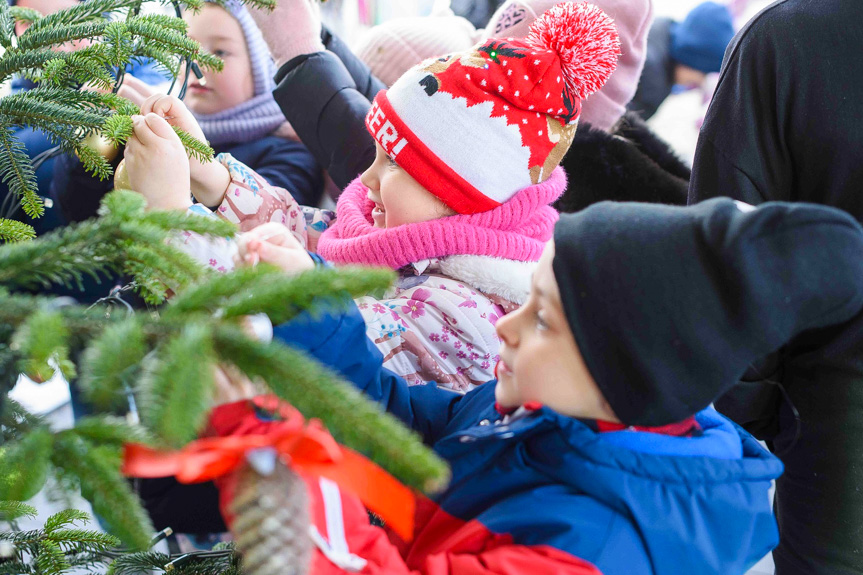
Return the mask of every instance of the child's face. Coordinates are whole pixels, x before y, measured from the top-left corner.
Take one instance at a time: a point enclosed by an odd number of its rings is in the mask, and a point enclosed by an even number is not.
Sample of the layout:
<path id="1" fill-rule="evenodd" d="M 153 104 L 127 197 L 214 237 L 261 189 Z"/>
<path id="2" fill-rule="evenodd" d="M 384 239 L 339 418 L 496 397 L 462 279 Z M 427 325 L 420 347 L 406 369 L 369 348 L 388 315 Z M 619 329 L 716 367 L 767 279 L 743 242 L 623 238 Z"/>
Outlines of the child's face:
<path id="1" fill-rule="evenodd" d="M 187 13 L 185 17 L 188 24 L 188 36 L 201 44 L 204 49 L 224 60 L 224 68 L 221 73 L 204 71 L 205 85 L 192 74 L 185 101 L 188 108 L 195 114 L 211 114 L 223 111 L 243 103 L 254 96 L 254 81 L 248 49 L 242 29 L 238 21 L 227 10 L 212 4 L 205 4 L 198 14 Z"/>
<path id="2" fill-rule="evenodd" d="M 393 162 L 380 145 L 376 144 L 376 157 L 374 162 L 361 176 L 362 183 L 369 188 L 368 196 L 376 205 L 372 213 L 375 228 L 390 228 L 404 224 L 427 221 L 455 214 L 449 207 L 422 186 L 403 169 Z"/>
<path id="3" fill-rule="evenodd" d="M 538 402 L 564 415 L 575 417 L 597 419 L 616 422 L 616 417 L 587 369 L 564 314 L 559 291 L 553 272 L 554 243 L 549 241 L 534 275 L 529 299 L 522 307 L 498 320 L 496 330 L 502 342 L 497 370 L 498 381 L 495 392 L 497 402 L 504 408 L 516 408 L 528 402 Z"/>

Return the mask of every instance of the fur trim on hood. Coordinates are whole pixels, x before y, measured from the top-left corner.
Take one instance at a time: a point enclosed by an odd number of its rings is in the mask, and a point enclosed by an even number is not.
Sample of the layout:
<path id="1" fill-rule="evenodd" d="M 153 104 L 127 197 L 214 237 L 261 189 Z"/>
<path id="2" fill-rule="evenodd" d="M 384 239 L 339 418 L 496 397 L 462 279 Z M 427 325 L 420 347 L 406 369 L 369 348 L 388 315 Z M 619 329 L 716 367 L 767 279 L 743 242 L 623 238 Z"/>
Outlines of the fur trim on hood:
<path id="1" fill-rule="evenodd" d="M 568 175 L 568 189 L 554 206 L 561 212 L 577 212 L 594 203 L 607 200 L 686 205 L 690 170 L 675 154 L 667 144 L 656 136 L 642 120 L 632 113 L 627 113 L 611 133 L 596 129 L 585 123 L 579 126 L 572 144 L 562 163 Z"/>
<path id="2" fill-rule="evenodd" d="M 440 259 L 437 266 L 440 273 L 444 275 L 465 283 L 488 296 L 497 297 L 520 306 L 526 301 L 530 291 L 531 277 L 539 262 L 526 262 L 485 256 L 465 255 L 456 255 Z"/>

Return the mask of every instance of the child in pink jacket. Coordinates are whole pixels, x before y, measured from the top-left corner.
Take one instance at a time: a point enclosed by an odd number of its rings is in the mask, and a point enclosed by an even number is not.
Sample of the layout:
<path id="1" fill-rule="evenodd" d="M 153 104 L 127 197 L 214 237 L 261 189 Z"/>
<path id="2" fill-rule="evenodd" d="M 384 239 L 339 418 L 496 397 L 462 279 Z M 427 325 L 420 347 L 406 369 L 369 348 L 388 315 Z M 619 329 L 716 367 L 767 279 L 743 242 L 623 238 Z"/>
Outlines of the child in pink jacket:
<path id="1" fill-rule="evenodd" d="M 192 165 L 192 189 L 197 199 L 246 231 L 268 221 L 282 225 L 309 248 L 333 263 L 384 266 L 400 271 L 396 287 L 384 300 L 367 297 L 357 300 L 371 338 L 383 353 L 386 367 L 413 383 L 434 381 L 462 392 L 492 378 L 500 342 L 493 328 L 498 318 L 525 302 L 530 276 L 558 217 L 551 205 L 564 191 L 567 180 L 558 165 L 572 142 L 584 97 L 599 89 L 615 68 L 620 43 L 611 19 L 593 5 L 576 4 L 538 18 L 526 40 L 489 40 L 470 51 L 429 60 L 409 70 L 389 89 L 378 94 L 365 122 L 376 142 L 377 156 L 371 167 L 345 189 L 338 201 L 336 222 L 328 222 L 325 213 L 309 211 L 307 216 L 285 190 L 273 187 L 245 166 L 224 155 L 215 163 Z M 135 132 L 154 129 L 164 117 L 194 133 L 195 124 L 180 102 L 163 96 L 146 102 Z M 188 189 L 175 186 L 178 203 L 188 203 Z M 217 257 L 206 259 L 216 267 L 229 267 Z M 274 234 L 271 228 L 261 228 L 252 237 Z"/>

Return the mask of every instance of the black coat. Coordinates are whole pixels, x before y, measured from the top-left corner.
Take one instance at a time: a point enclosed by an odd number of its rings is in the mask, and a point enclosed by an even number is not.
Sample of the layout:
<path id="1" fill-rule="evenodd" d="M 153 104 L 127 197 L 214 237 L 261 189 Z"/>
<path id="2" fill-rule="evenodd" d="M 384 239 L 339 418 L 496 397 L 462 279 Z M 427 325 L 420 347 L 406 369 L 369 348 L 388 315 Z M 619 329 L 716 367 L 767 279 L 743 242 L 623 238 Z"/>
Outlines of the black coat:
<path id="1" fill-rule="evenodd" d="M 377 92 L 386 88 L 338 37 L 331 35 L 325 28 L 321 36 L 328 51 L 298 56 L 282 66 L 275 76 L 276 86 L 273 96 L 301 140 L 328 173 L 340 191 L 373 163 L 375 156 L 375 143 L 365 128 L 365 117 Z"/>
<path id="2" fill-rule="evenodd" d="M 660 139 L 634 113 L 627 113 L 611 133 L 596 129 L 585 123 L 579 125 L 574 140 L 562 163 L 568 177 L 568 188 L 555 207 L 562 212 L 576 212 L 602 200 L 632 201 L 678 205 L 685 205 L 690 170 L 675 154 L 665 142 Z"/>
<path id="3" fill-rule="evenodd" d="M 863 94 L 863 27 L 863 3 L 853 0 L 786 0 L 774 3 L 749 22 L 729 46 L 714 98 L 708 111 L 697 148 L 689 194 L 690 203 L 727 195 L 752 204 L 778 200 L 812 202 L 841 208 L 863 222 L 863 115 L 858 104 Z M 863 572 L 863 489 L 863 351 L 863 316 L 844 325 L 805 334 L 751 370 L 745 381 L 716 406 L 760 437 L 771 441 L 787 468 L 777 482 L 777 512 L 782 538 L 774 556 L 778 575 L 837 575 Z"/>

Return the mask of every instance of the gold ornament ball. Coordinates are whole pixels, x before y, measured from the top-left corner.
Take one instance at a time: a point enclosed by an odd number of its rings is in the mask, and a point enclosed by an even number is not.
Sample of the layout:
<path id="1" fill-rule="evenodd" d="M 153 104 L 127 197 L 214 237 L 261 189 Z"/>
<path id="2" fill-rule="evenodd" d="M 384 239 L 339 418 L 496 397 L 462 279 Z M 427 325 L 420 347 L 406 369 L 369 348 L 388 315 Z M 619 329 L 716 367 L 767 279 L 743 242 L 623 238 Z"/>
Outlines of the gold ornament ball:
<path id="1" fill-rule="evenodd" d="M 114 172 L 114 189 L 121 189 L 132 190 L 128 172 L 125 165 L 125 158 L 118 165 Z"/>
<path id="2" fill-rule="evenodd" d="M 119 148 L 101 134 L 94 131 L 84 138 L 81 143 L 95 150 L 109 162 L 113 161 L 119 153 Z"/>

